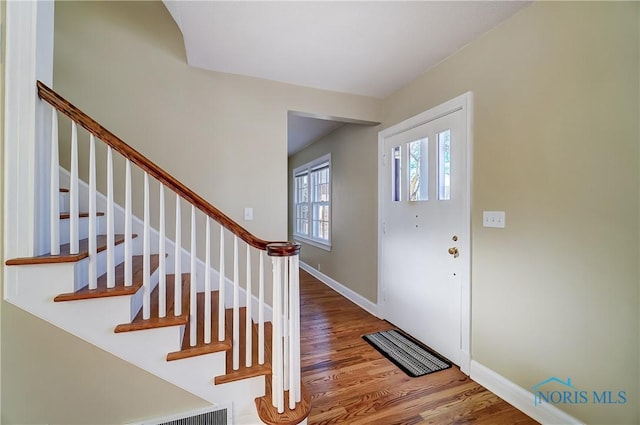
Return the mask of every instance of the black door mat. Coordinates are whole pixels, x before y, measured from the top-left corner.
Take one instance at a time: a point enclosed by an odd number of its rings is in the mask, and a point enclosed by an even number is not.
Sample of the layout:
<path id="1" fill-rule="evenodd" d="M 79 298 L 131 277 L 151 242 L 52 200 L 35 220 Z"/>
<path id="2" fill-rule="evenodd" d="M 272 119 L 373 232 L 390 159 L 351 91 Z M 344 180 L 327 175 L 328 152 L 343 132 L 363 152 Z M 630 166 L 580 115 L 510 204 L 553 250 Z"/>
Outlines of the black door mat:
<path id="1" fill-rule="evenodd" d="M 382 354 L 390 360 L 411 377 L 417 377 L 450 368 L 451 363 L 438 354 L 429 349 L 401 332 L 397 330 L 390 330 L 373 333 L 363 336 L 363 339 L 369 343 Z"/>

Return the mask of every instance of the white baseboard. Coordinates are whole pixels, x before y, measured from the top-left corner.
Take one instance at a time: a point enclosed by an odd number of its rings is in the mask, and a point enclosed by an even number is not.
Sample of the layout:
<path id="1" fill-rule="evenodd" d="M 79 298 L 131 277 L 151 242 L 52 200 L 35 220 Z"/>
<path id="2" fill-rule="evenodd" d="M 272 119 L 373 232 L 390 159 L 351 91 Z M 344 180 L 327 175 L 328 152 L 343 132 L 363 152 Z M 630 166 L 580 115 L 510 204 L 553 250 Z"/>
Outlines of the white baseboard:
<path id="1" fill-rule="evenodd" d="M 473 360 L 471 360 L 470 377 L 475 381 L 489 390 L 535 420 L 543 424 L 564 424 L 571 425 L 584 423 L 551 404 L 542 404 L 538 406 L 534 406 L 534 397 L 532 393 L 510 381 L 501 375 Z"/>
<path id="2" fill-rule="evenodd" d="M 306 271 L 313 276 L 360 307 L 377 317 L 380 317 L 378 313 L 378 305 L 374 303 L 328 276 L 322 273 L 316 269 L 301 261 L 300 262 L 300 268 Z"/>

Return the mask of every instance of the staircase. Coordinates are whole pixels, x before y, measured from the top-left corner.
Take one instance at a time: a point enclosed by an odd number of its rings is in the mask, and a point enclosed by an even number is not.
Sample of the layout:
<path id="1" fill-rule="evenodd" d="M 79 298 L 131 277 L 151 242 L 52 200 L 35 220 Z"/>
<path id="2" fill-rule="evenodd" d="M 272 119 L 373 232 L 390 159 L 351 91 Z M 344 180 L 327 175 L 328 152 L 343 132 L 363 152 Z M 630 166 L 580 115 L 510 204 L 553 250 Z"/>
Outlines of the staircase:
<path id="1" fill-rule="evenodd" d="M 7 260 L 5 299 L 21 308 L 214 404 L 232 404 L 234 423 L 304 424 L 310 410 L 310 398 L 300 382 L 298 258 L 299 245 L 285 242 L 269 242 L 257 238 L 42 83 L 38 81 L 38 96 L 52 107 L 49 234 L 50 253 Z M 71 121 L 71 169 L 68 173 L 58 165 L 58 114 L 66 115 Z M 78 125 L 89 131 L 89 159 L 89 183 L 82 182 L 78 176 Z M 107 192 L 104 196 L 96 191 L 96 139 L 107 144 Z M 114 159 L 117 155 L 125 164 L 124 207 L 115 204 L 114 197 Z M 189 208 L 190 250 L 183 249 L 182 242 L 182 209 Z M 132 183 L 132 167 L 143 173 L 144 190 L 138 193 Z M 132 214 L 134 197 L 143 199 L 144 209 L 142 220 Z M 166 214 L 175 210 L 173 239 L 168 238 Z M 150 187 L 157 186 L 158 205 L 150 206 Z M 159 219 L 151 226 L 150 211 L 159 210 Z M 267 287 L 273 288 L 271 306 L 265 300 Z M 166 193 L 175 195 L 173 205 L 165 200 Z M 204 249 L 198 249 L 197 240 L 204 241 Z M 264 272 L 269 261 L 271 273 Z"/>

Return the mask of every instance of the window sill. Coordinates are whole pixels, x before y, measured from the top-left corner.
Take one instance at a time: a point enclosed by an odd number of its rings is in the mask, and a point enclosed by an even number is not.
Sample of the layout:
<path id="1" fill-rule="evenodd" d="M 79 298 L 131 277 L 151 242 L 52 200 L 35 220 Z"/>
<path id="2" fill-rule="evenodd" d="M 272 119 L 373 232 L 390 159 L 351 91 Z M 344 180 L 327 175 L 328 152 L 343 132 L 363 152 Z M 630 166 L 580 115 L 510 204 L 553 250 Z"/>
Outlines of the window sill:
<path id="1" fill-rule="evenodd" d="M 310 245 L 327 251 L 331 251 L 331 245 L 326 243 L 321 242 L 308 238 L 298 235 L 294 235 L 294 239 L 295 241 Z"/>

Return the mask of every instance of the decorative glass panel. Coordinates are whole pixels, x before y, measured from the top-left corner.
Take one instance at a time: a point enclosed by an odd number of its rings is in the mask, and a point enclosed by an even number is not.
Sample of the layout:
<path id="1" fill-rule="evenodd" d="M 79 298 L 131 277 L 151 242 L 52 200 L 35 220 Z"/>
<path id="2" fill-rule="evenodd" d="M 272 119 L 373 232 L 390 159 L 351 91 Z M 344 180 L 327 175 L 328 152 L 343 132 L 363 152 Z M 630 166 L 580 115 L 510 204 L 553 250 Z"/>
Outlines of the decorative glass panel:
<path id="1" fill-rule="evenodd" d="M 451 133 L 449 129 L 442 132 L 438 133 L 438 200 L 450 200 L 451 194 L 451 147 L 450 145 Z"/>
<path id="2" fill-rule="evenodd" d="M 392 179 L 392 202 L 401 202 L 401 147 L 397 146 L 392 149 L 392 161 L 391 165 Z"/>
<path id="3" fill-rule="evenodd" d="M 409 201 L 423 201 L 428 200 L 428 137 L 408 143 L 407 147 L 408 151 L 408 165 L 409 193 L 408 195 Z"/>

